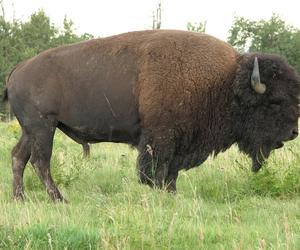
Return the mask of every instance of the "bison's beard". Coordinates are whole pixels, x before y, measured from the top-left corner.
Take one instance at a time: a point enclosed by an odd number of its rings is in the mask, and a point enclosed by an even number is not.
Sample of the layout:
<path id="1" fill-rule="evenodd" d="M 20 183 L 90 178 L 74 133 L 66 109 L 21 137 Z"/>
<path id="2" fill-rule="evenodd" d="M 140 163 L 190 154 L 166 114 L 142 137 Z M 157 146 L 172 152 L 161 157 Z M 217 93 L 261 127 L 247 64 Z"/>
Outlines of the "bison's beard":
<path id="1" fill-rule="evenodd" d="M 258 145 L 254 143 L 252 144 L 248 144 L 239 143 L 239 146 L 240 150 L 250 156 L 252 160 L 252 171 L 254 172 L 258 172 L 261 168 L 268 158 L 271 152 L 275 148 L 273 144 L 267 143 Z"/>
<path id="2" fill-rule="evenodd" d="M 268 150 L 264 147 L 262 147 L 261 150 L 260 150 L 254 154 L 251 155 L 252 161 L 252 171 L 254 172 L 258 172 L 269 156 L 271 150 Z"/>
<path id="3" fill-rule="evenodd" d="M 258 172 L 262 166 L 269 156 L 272 150 L 277 149 L 278 149 L 284 146 L 283 142 L 279 141 L 277 142 L 273 142 L 272 144 L 268 143 L 264 144 L 266 145 L 261 146 L 261 149 L 257 152 L 256 153 L 251 155 L 252 161 L 252 171 L 254 172 Z"/>

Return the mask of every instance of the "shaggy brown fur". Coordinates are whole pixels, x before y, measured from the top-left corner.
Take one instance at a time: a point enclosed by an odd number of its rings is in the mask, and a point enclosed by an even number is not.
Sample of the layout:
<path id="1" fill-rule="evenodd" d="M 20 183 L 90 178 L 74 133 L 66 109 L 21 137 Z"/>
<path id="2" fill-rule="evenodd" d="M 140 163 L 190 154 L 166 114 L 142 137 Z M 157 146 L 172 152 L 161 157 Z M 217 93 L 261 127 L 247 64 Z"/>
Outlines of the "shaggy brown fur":
<path id="1" fill-rule="evenodd" d="M 176 181 L 179 169 L 188 169 L 202 163 L 210 154 L 224 151 L 234 143 L 238 143 L 240 149 L 250 155 L 253 160 L 253 170 L 257 171 L 272 149 L 282 146 L 282 141 L 296 138 L 298 130 L 299 77 L 283 59 L 277 56 L 258 54 L 239 55 L 230 45 L 210 36 L 197 33 L 165 30 L 134 32 L 102 39 L 97 39 L 46 51 L 20 65 L 12 74 L 7 84 L 9 101 L 22 127 L 23 136 L 12 152 L 14 177 L 13 188 L 15 198 L 23 198 L 23 171 L 29 158 L 53 200 L 64 200 L 51 178 L 50 165 L 53 137 L 56 126 L 80 144 L 108 141 L 129 143 L 139 149 L 138 170 L 141 182 L 151 185 L 164 186 L 171 191 L 176 191 Z M 257 93 L 251 88 L 250 80 L 255 56 L 258 57 L 261 73 L 261 79 L 267 87 L 266 93 L 262 94 Z"/>
<path id="2" fill-rule="evenodd" d="M 232 91 L 231 88 L 237 67 L 237 59 L 238 55 L 234 49 L 227 44 L 207 35 L 191 33 L 173 32 L 166 32 L 153 33 L 153 42 L 147 43 L 141 56 L 139 82 L 139 110 L 143 117 L 144 137 L 139 148 L 144 157 L 140 157 L 141 173 L 141 182 L 147 182 L 144 177 L 152 182 L 153 178 L 148 171 L 152 171 L 152 158 L 155 157 L 155 165 L 161 166 L 165 160 L 169 172 L 175 169 L 176 175 L 179 169 L 192 167 L 203 162 L 212 151 L 218 152 L 225 149 L 233 143 L 233 138 L 227 138 L 231 133 L 231 121 L 229 116 Z M 142 148 L 146 149 L 144 144 L 150 144 L 155 155 L 147 157 L 147 151 L 143 152 Z M 144 161 L 151 163 L 145 165 Z"/>

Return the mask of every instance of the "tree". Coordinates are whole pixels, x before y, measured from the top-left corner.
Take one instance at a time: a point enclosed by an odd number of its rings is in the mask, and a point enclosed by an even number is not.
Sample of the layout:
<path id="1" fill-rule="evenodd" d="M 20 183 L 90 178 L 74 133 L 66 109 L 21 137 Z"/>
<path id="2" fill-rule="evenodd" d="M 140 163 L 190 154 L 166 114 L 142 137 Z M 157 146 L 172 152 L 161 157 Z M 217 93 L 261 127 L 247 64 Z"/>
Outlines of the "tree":
<path id="1" fill-rule="evenodd" d="M 24 46 L 24 50 L 20 52 L 24 59 L 31 57 L 42 51 L 47 49 L 52 46 L 52 40 L 56 37 L 58 33 L 58 29 L 54 27 L 54 25 L 50 23 L 50 19 L 43 10 L 39 10 L 39 11 L 31 15 L 30 20 L 24 23 L 21 23 L 20 38 Z"/>
<path id="2" fill-rule="evenodd" d="M 161 2 L 160 0 L 156 9 L 156 14 L 153 10 L 153 20 L 152 29 L 160 29 L 161 27 Z"/>
<path id="3" fill-rule="evenodd" d="M 0 16 L 0 91 L 2 91 L 2 86 L 4 82 L 5 77 L 9 72 L 10 68 L 12 68 L 15 63 L 20 59 L 19 54 L 19 50 L 21 49 L 22 45 L 22 44 L 17 45 L 19 39 L 17 35 L 18 35 L 19 24 L 17 23 L 10 23 L 4 20 L 4 18 Z"/>
<path id="4" fill-rule="evenodd" d="M 5 20 L 5 14 L 4 1 L 2 0 L 0 0 L 1 13 L 1 17 Z"/>
<path id="5" fill-rule="evenodd" d="M 194 23 L 188 22 L 187 25 L 187 30 L 190 31 L 194 32 L 205 33 L 206 29 L 206 27 L 207 21 L 203 21 L 205 22 Z"/>
<path id="6" fill-rule="evenodd" d="M 279 54 L 287 58 L 290 64 L 293 65 L 300 73 L 300 30 L 294 27 L 288 25 L 277 15 L 273 14 L 269 20 L 252 21 L 241 17 L 235 17 L 233 24 L 229 31 L 228 42 L 241 52 L 262 52 Z"/>
<path id="7" fill-rule="evenodd" d="M 75 34 L 74 22 L 65 16 L 63 22 L 63 28 L 62 30 L 58 30 L 58 34 L 52 41 L 52 45 L 50 46 L 55 47 L 61 45 L 73 43 L 78 42 L 85 40 L 92 39 L 93 37 L 91 34 L 85 33 L 83 35 L 79 36 Z"/>

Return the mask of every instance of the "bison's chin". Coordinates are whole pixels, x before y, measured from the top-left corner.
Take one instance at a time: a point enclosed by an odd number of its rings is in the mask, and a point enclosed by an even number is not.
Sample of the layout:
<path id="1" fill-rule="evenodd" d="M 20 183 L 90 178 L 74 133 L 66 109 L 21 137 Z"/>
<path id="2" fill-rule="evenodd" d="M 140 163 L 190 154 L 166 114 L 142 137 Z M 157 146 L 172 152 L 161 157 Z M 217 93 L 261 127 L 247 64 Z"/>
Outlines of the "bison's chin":
<path id="1" fill-rule="evenodd" d="M 274 149 L 278 149 L 283 147 L 284 145 L 284 143 L 280 141 L 278 141 L 275 145 Z"/>

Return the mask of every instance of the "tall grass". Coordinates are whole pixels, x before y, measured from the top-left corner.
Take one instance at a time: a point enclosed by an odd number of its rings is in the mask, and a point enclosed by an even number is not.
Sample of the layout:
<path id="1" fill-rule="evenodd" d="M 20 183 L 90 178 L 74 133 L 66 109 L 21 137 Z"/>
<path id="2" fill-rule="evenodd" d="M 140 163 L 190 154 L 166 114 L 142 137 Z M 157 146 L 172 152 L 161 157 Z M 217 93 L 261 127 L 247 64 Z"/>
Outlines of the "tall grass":
<path id="1" fill-rule="evenodd" d="M 55 180 L 63 194 L 71 202 L 67 204 L 53 204 L 49 199 L 44 189 L 29 163 L 25 172 L 26 202 L 12 202 L 11 195 L 11 180 L 10 151 L 19 138 L 19 126 L 15 123 L 0 124 L 0 248 L 7 249 L 300 249 L 300 154 L 300 139 L 287 143 L 283 149 L 278 150 L 272 154 L 266 166 L 257 175 L 250 172 L 250 160 L 244 155 L 239 153 L 236 146 L 214 158 L 210 158 L 200 167 L 181 173 L 178 180 L 178 193 L 174 195 L 138 184 L 135 168 L 136 151 L 125 145 L 107 143 L 92 145 L 90 158 L 83 159 L 81 146 L 68 139 L 57 131 L 52 160 L 52 172 Z"/>

